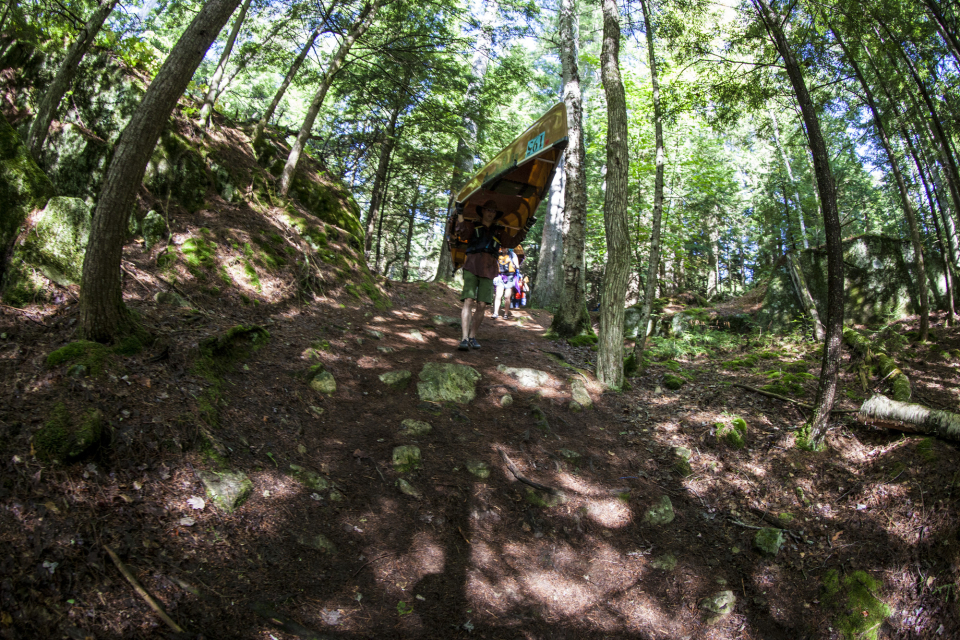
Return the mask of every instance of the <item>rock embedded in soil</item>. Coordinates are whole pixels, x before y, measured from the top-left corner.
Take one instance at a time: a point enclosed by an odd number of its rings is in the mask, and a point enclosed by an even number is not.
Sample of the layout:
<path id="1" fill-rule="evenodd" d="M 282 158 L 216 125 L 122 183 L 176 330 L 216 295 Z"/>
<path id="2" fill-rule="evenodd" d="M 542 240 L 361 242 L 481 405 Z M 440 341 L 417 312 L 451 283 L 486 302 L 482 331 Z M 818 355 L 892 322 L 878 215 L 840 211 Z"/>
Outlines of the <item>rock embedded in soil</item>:
<path id="1" fill-rule="evenodd" d="M 382 332 L 376 330 L 370 329 L 366 329 L 365 332 L 367 335 L 377 340 L 381 340 L 383 336 Z"/>
<path id="2" fill-rule="evenodd" d="M 329 371 L 321 371 L 316 374 L 310 383 L 311 388 L 320 393 L 331 395 L 336 392 L 337 385 L 334 377 Z"/>
<path id="3" fill-rule="evenodd" d="M 663 381 L 663 385 L 669 389 L 674 390 L 679 390 L 686 382 L 683 378 L 668 373 L 664 375 Z"/>
<path id="4" fill-rule="evenodd" d="M 191 307 L 190 303 L 177 293 L 170 291 L 159 291 L 154 296 L 154 300 L 159 304 L 167 305 L 177 307 L 187 308 Z"/>
<path id="5" fill-rule="evenodd" d="M 294 464 L 289 464 L 290 475 L 307 488 L 319 491 L 325 490 L 330 487 L 330 482 L 314 470 Z"/>
<path id="6" fill-rule="evenodd" d="M 586 384 L 582 379 L 576 378 L 571 381 L 571 388 L 572 400 L 581 406 L 582 408 L 589 409 L 593 407 L 593 403 L 588 391 L 587 392 Z"/>
<path id="7" fill-rule="evenodd" d="M 513 378 L 518 382 L 520 387 L 527 388 L 537 388 L 545 386 L 550 382 L 552 376 L 546 372 L 530 368 L 519 368 L 509 367 L 501 364 L 497 366 L 497 371 Z"/>
<path id="8" fill-rule="evenodd" d="M 421 492 L 417 489 L 409 482 L 402 478 L 397 481 L 397 485 L 402 494 L 417 498 L 421 497 Z"/>
<path id="9" fill-rule="evenodd" d="M 513 404 L 513 397 L 509 394 L 504 394 L 500 399 L 500 406 L 504 408 L 508 407 Z"/>
<path id="10" fill-rule="evenodd" d="M 402 473 L 416 469 L 421 466 L 421 452 L 418 446 L 412 445 L 404 445 L 393 448 L 392 462 L 397 471 Z"/>
<path id="11" fill-rule="evenodd" d="M 656 569 L 669 572 L 674 570 L 677 564 L 677 558 L 672 554 L 669 553 L 658 556 L 651 561 L 651 565 Z"/>
<path id="12" fill-rule="evenodd" d="M 674 447 L 673 452 L 676 460 L 672 466 L 673 470 L 683 477 L 688 477 L 693 475 L 693 470 L 689 461 L 692 455 L 691 450 L 685 447 Z"/>
<path id="13" fill-rule="evenodd" d="M 412 376 L 411 372 L 407 370 L 395 370 L 391 371 L 388 371 L 379 375 L 379 379 L 385 384 L 392 389 L 397 390 L 405 389 L 408 385 Z"/>
<path id="14" fill-rule="evenodd" d="M 421 400 L 425 402 L 453 402 L 464 404 L 471 402 L 476 397 L 476 383 L 483 376 L 475 369 L 465 365 L 449 363 L 426 363 L 419 374 L 418 393 Z"/>
<path id="15" fill-rule="evenodd" d="M 296 539 L 297 543 L 303 546 L 317 550 L 331 555 L 336 553 L 336 548 L 333 542 L 322 534 L 306 534 L 302 533 L 297 535 Z"/>
<path id="16" fill-rule="evenodd" d="M 460 318 L 450 316 L 440 315 L 434 315 L 431 319 L 432 324 L 439 327 L 444 326 L 461 326 L 461 322 Z"/>
<path id="17" fill-rule="evenodd" d="M 254 486 L 247 476 L 242 471 L 226 471 L 222 472 L 200 471 L 198 475 L 205 486 L 207 496 L 218 508 L 227 513 L 231 513 L 236 509 L 248 498 Z"/>
<path id="18" fill-rule="evenodd" d="M 675 515 L 669 496 L 662 496 L 658 502 L 645 513 L 644 520 L 645 523 L 656 526 L 668 524 L 673 521 Z"/>
<path id="19" fill-rule="evenodd" d="M 708 618 L 707 623 L 711 625 L 717 623 L 732 612 L 737 599 L 731 590 L 724 590 L 706 598 L 701 602 L 700 606 L 702 610 L 715 614 Z"/>
<path id="20" fill-rule="evenodd" d="M 755 547 L 763 554 L 772 557 L 777 555 L 784 541 L 783 530 L 776 528 L 763 528 L 756 533 L 754 540 Z"/>
<path id="21" fill-rule="evenodd" d="M 489 467 L 486 463 L 481 461 L 471 460 L 466 463 L 467 470 L 473 475 L 481 479 L 485 479 L 489 477 L 491 472 Z"/>
<path id="22" fill-rule="evenodd" d="M 415 329 L 410 329 L 409 334 L 413 340 L 420 342 L 425 342 L 424 338 L 422 334 L 419 330 Z"/>
<path id="23" fill-rule="evenodd" d="M 394 352 L 396 350 L 392 347 L 384 346 L 377 346 L 377 351 L 385 354 L 389 354 Z"/>
<path id="24" fill-rule="evenodd" d="M 413 419 L 406 419 L 401 422 L 401 435 L 415 437 L 429 434 L 432 430 L 432 425 L 426 422 Z"/>

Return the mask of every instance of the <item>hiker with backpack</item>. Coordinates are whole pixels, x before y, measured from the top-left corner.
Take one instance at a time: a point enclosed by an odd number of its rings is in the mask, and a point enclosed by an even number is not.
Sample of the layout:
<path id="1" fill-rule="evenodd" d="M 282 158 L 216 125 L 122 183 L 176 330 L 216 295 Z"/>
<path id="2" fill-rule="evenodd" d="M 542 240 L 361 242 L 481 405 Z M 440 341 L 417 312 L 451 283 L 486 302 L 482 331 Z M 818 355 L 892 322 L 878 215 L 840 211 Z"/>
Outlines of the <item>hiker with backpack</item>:
<path id="1" fill-rule="evenodd" d="M 497 205 L 493 199 L 481 205 L 476 206 L 476 215 L 479 219 L 465 219 L 463 212 L 458 212 L 455 234 L 459 238 L 466 239 L 467 243 L 464 270 L 464 284 L 461 297 L 463 304 L 461 315 L 462 337 L 458 347 L 461 352 L 481 348 L 476 336 L 485 314 L 485 307 L 494 301 L 494 279 L 499 277 L 498 255 L 502 246 L 511 249 L 518 246 L 524 235 L 493 222 L 502 213 L 493 208 Z"/>
<path id="2" fill-rule="evenodd" d="M 508 300 L 513 297 L 514 289 L 519 277 L 519 259 L 513 250 L 505 247 L 501 247 L 498 258 L 499 276 L 493 280 L 496 288 L 494 303 L 493 317 L 498 319 L 500 306 L 506 293 Z M 510 301 L 504 305 L 504 318 L 508 318 L 512 315 L 509 313 Z"/>
<path id="3" fill-rule="evenodd" d="M 530 288 L 529 281 L 529 276 L 523 276 L 522 274 L 518 274 L 511 298 L 511 308 L 516 309 L 527 306 L 527 294 Z"/>

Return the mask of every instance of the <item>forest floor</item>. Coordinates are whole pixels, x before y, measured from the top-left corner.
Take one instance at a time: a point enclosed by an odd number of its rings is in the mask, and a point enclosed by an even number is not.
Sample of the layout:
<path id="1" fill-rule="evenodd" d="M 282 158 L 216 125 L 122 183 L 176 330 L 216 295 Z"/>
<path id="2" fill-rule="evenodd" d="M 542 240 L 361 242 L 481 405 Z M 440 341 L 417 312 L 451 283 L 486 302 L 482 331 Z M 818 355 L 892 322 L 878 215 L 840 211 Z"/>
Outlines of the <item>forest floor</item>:
<path id="1" fill-rule="evenodd" d="M 0 408 L 0 638 L 146 638 L 175 637 L 118 570 L 104 549 L 111 548 L 190 638 L 518 638 L 781 639 L 861 637 L 959 638 L 956 444 L 860 425 L 849 413 L 836 416 L 823 453 L 804 452 L 793 445 L 804 409 L 733 385 L 759 386 L 779 380 L 810 403 L 819 369 L 816 345 L 796 339 L 703 332 L 652 346 L 656 360 L 622 393 L 603 393 L 587 369 L 595 353 L 543 338 L 550 314 L 522 309 L 510 320 L 485 319 L 479 351 L 458 352 L 459 329 L 430 321 L 435 314 L 458 316 L 458 294 L 442 284 L 385 284 L 392 305 L 378 308 L 350 295 L 324 297 L 305 307 L 287 299 L 250 306 L 205 296 L 202 312 L 154 304 L 146 277 L 127 280 L 127 300 L 159 342 L 134 356 L 109 356 L 99 377 L 69 376 L 70 365 L 47 366 L 47 355 L 74 339 L 75 304 L 1 311 L 2 404 Z M 943 353 L 960 347 L 960 331 L 934 325 L 935 343 L 905 346 L 896 357 L 915 385 L 915 400 L 937 408 L 957 409 L 957 359 Z M 65 466 L 36 460 L 31 441 L 61 402 L 75 415 L 92 406 L 99 409 L 111 435 L 95 454 Z M 229 367 L 218 386 L 197 372 L 198 344 L 239 324 L 264 326 L 270 341 Z M 415 382 L 424 363 L 465 363 L 481 373 L 476 399 L 462 406 L 420 402 Z M 254 486 L 247 502 L 226 514 L 207 500 L 198 474 L 203 470 L 242 470 Z M 220 454 L 204 440 L 195 419 L 215 385 Z M 837 409 L 856 409 L 866 392 L 846 360 Z M 401 475 L 391 463 L 393 448 L 418 444 L 423 467 Z M 787 530 L 779 554 L 766 557 L 753 544 L 760 526 Z M 304 374 L 318 362 L 334 375 L 337 387 L 331 397 L 312 390 Z M 543 370 L 549 382 L 530 388 L 497 369 L 499 364 Z M 570 411 L 571 378 L 585 380 L 595 407 L 579 412 Z M 315 470 L 328 487 L 306 489 L 290 472 L 290 463 Z M 412 385 L 396 392 L 377 377 L 397 368 L 413 372 Z M 720 436 L 739 417 L 746 423 L 745 448 L 736 448 Z M 399 429 L 404 418 L 426 421 L 433 431 L 411 439 Z M 558 496 L 534 493 L 508 468 L 507 457 L 526 479 L 558 489 Z M 668 497 L 674 520 L 653 525 L 646 515 Z M 136 247 L 127 251 L 129 264 L 147 271 L 149 264 Z M 665 387 L 667 374 L 686 380 L 677 391 Z M 906 321 L 887 332 L 896 337 L 911 328 Z M 420 496 L 399 491 L 403 477 Z M 490 476 L 471 474 L 482 461 Z"/>

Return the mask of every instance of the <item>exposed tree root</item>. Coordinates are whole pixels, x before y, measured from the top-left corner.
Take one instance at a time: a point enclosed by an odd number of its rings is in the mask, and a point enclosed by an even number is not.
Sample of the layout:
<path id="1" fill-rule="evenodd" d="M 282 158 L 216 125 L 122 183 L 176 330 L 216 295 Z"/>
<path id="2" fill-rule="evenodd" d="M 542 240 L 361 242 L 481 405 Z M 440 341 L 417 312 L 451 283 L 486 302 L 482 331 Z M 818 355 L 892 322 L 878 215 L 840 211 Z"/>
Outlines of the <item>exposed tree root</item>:
<path id="1" fill-rule="evenodd" d="M 900 402 L 878 394 L 864 402 L 857 416 L 857 420 L 865 424 L 883 427 L 905 432 L 927 434 L 954 441 L 960 441 L 960 415 L 946 411 L 934 410 L 919 404 Z"/>
<path id="2" fill-rule="evenodd" d="M 812 406 L 794 399 L 784 396 L 763 390 L 747 385 L 737 383 L 733 383 L 733 386 L 741 388 L 763 395 L 794 404 L 809 411 L 813 410 Z M 831 413 L 839 414 L 848 413 L 856 413 L 860 410 L 844 410 L 832 409 Z"/>
<path id="3" fill-rule="evenodd" d="M 508 468 L 517 480 L 536 489 L 544 491 L 554 495 L 558 493 L 556 489 L 530 480 L 521 475 L 515 464 L 512 462 L 503 449 L 497 449 Z"/>
<path id="4" fill-rule="evenodd" d="M 183 633 L 184 631 L 178 624 L 171 619 L 159 603 L 141 586 L 127 566 L 123 563 L 117 555 L 108 545 L 104 545 L 104 548 L 118 569 L 135 590 L 144 600 L 170 628 L 177 633 Z"/>
<path id="5" fill-rule="evenodd" d="M 322 635 L 317 633 L 312 630 L 301 625 L 292 619 L 276 611 L 268 605 L 264 603 L 255 603 L 251 606 L 253 612 L 274 626 L 286 632 L 297 636 L 305 640 L 333 640 L 332 636 Z"/>

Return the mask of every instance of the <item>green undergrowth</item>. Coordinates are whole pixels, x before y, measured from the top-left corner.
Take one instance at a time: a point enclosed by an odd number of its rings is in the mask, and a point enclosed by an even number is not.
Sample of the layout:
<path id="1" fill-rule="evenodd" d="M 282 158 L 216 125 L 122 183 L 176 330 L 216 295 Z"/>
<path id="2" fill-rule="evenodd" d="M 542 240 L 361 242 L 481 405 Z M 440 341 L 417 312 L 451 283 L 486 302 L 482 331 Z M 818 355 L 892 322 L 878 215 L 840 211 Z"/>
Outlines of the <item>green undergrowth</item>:
<path id="1" fill-rule="evenodd" d="M 811 428 L 810 424 L 806 424 L 797 430 L 795 443 L 796 447 L 802 450 L 812 452 L 819 452 L 825 450 L 826 446 L 822 439 L 818 442 L 812 439 L 811 434 Z"/>
<path id="2" fill-rule="evenodd" d="M 653 336 L 649 337 L 646 352 L 652 360 L 661 361 L 683 359 L 691 359 L 712 356 L 734 350 L 739 346 L 740 340 L 739 335 L 702 326 L 693 326 L 690 330 L 677 337 L 668 338 Z"/>
<path id="3" fill-rule="evenodd" d="M 214 428 L 219 427 L 219 408 L 223 402 L 223 376 L 233 370 L 236 363 L 250 356 L 253 352 L 267 344 L 270 338 L 269 332 L 262 327 L 237 325 L 221 335 L 205 339 L 199 344 L 199 355 L 193 366 L 193 373 L 204 379 L 209 385 L 197 399 L 199 418 L 205 425 Z M 212 443 L 206 443 L 205 452 L 210 449 Z"/>
<path id="4" fill-rule="evenodd" d="M 823 582 L 822 602 L 828 607 L 836 612 L 836 624 L 846 640 L 876 640 L 880 629 L 886 618 L 892 615 L 893 609 L 879 598 L 880 583 L 864 571 L 855 571 L 841 578 L 839 571 L 832 569 L 824 575 Z"/>
<path id="5" fill-rule="evenodd" d="M 715 425 L 717 438 L 725 442 L 730 446 L 734 448 L 741 449 L 746 445 L 745 438 L 747 431 L 747 425 L 744 419 L 738 416 L 733 416 L 729 424 L 722 422 L 717 422 Z"/>
<path id="6" fill-rule="evenodd" d="M 51 368 L 67 364 L 73 364 L 70 370 L 71 374 L 80 377 L 84 375 L 100 376 L 113 360 L 113 356 L 131 356 L 140 352 L 149 340 L 147 335 L 139 332 L 123 337 L 113 345 L 105 345 L 94 341 L 81 340 L 70 343 L 52 352 L 47 356 L 46 365 Z"/>
<path id="7" fill-rule="evenodd" d="M 816 377 L 808 373 L 790 373 L 780 369 L 775 369 L 764 373 L 765 377 L 772 382 L 761 387 L 762 390 L 785 396 L 803 396 L 806 392 L 802 382 L 809 380 L 816 380 Z"/>

